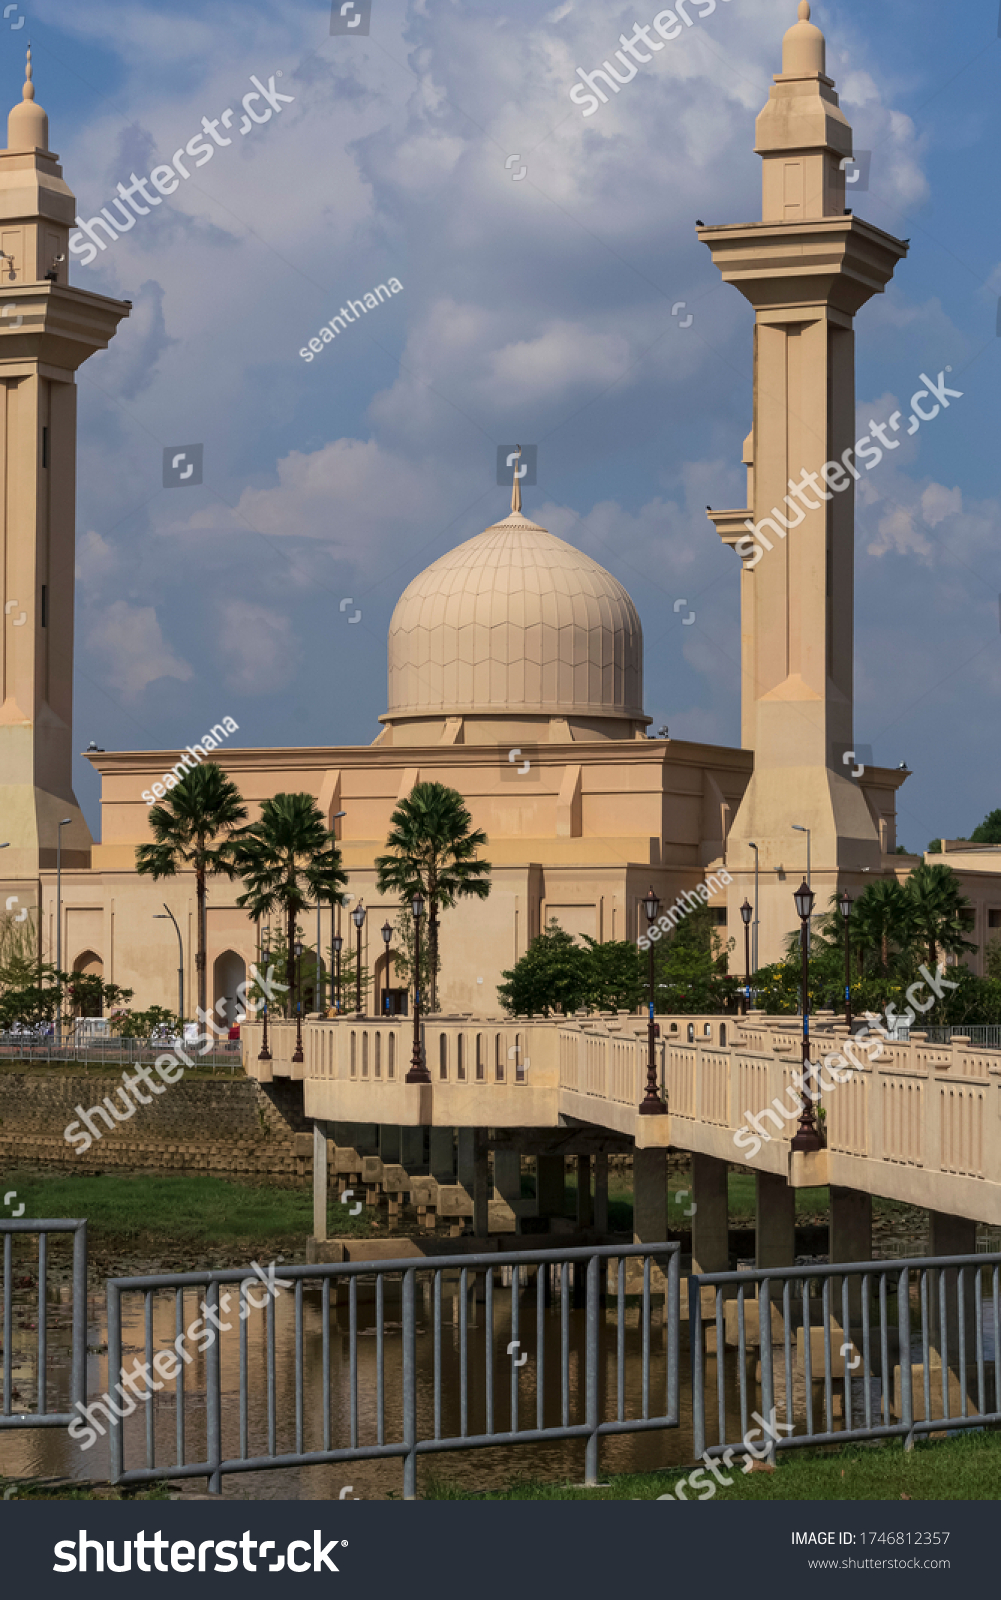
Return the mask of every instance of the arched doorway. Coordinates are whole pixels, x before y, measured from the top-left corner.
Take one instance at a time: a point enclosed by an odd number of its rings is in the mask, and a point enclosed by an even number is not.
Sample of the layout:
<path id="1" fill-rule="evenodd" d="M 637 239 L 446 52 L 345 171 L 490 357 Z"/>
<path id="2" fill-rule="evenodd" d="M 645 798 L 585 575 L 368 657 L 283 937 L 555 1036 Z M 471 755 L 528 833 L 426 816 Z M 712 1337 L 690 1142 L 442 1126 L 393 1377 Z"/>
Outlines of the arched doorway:
<path id="1" fill-rule="evenodd" d="M 243 1012 L 237 993 L 239 986 L 245 982 L 246 970 L 244 959 L 232 950 L 227 950 L 216 959 L 213 968 L 213 997 L 215 1008 L 215 1016 L 218 1026 L 232 1027 L 239 1019 Z"/>
<path id="2" fill-rule="evenodd" d="M 72 972 L 82 976 L 103 979 L 103 959 L 92 950 L 88 949 L 79 954 L 73 961 Z M 74 1008 L 75 1014 L 81 1017 L 101 1017 L 104 1013 L 99 999 L 85 995 Z"/>

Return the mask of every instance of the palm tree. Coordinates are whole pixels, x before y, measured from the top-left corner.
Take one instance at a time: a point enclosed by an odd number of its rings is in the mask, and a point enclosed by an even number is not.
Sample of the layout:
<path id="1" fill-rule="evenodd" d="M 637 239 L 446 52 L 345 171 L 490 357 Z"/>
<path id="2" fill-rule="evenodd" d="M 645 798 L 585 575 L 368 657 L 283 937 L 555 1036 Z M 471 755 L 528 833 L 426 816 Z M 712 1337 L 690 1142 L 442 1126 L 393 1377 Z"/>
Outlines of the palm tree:
<path id="1" fill-rule="evenodd" d="M 233 878 L 233 830 L 248 816 L 238 789 L 219 766 L 210 761 L 185 774 L 161 802 L 149 809 L 149 821 L 155 841 L 136 847 L 136 869 L 139 874 L 152 876 L 154 880 L 175 876 L 181 868 L 194 869 L 197 904 L 196 971 L 199 1014 L 204 1020 L 207 1008 L 206 977 L 206 881 L 209 873 Z"/>
<path id="2" fill-rule="evenodd" d="M 379 893 L 395 893 L 406 903 L 418 892 L 427 899 L 431 984 L 431 1012 L 437 1011 L 438 937 L 438 909 L 452 909 L 459 898 L 474 897 L 483 900 L 490 894 L 489 863 L 477 859 L 476 852 L 488 843 L 485 832 L 472 829 L 472 819 L 459 792 L 437 782 L 418 783 L 392 813 L 387 849 L 392 853 L 375 858 Z"/>
<path id="3" fill-rule="evenodd" d="M 248 887 L 236 901 L 255 919 L 270 917 L 276 910 L 285 917 L 287 949 L 291 951 L 295 943 L 297 918 L 309 905 L 341 903 L 346 878 L 333 834 L 327 829 L 316 801 L 310 793 L 280 793 L 263 803 L 259 820 L 237 834 L 236 870 Z M 288 1006 L 293 1002 L 290 985 Z"/>
<path id="4" fill-rule="evenodd" d="M 850 919 L 849 936 L 859 953 L 861 966 L 867 954 L 879 953 L 880 976 L 889 977 L 891 961 L 891 945 L 900 953 L 912 943 L 915 932 L 912 902 L 905 888 L 895 879 L 881 879 L 869 884 L 855 902 Z"/>
<path id="5" fill-rule="evenodd" d="M 965 938 L 964 914 L 972 909 L 969 900 L 963 895 L 958 877 L 950 867 L 944 864 L 929 865 L 925 863 L 914 870 L 906 882 L 906 893 L 909 898 L 914 938 L 926 946 L 928 967 L 933 973 L 936 967 L 938 951 L 957 954 L 977 949 L 976 945 Z"/>

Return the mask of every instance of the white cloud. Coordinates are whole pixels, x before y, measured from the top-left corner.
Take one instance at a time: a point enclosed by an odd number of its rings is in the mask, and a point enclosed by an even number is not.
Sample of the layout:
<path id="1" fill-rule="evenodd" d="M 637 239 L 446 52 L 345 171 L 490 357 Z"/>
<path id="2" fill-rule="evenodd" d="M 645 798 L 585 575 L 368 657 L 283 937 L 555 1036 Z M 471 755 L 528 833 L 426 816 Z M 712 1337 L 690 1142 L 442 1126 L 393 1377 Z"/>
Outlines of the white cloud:
<path id="1" fill-rule="evenodd" d="M 194 676 L 192 667 L 177 656 L 164 639 L 154 606 L 135 606 L 124 600 L 117 600 L 102 609 L 99 621 L 95 620 L 88 631 L 87 646 L 90 653 L 103 663 L 105 682 L 120 691 L 125 702 L 136 702 L 150 684 L 165 676 L 187 682 Z"/>
<path id="2" fill-rule="evenodd" d="M 303 652 L 290 616 L 244 600 L 232 599 L 223 602 L 220 608 L 221 624 L 218 641 L 219 650 L 225 664 L 225 686 L 235 692 L 254 694 L 274 694 L 286 689 L 294 679 L 301 665 Z"/>

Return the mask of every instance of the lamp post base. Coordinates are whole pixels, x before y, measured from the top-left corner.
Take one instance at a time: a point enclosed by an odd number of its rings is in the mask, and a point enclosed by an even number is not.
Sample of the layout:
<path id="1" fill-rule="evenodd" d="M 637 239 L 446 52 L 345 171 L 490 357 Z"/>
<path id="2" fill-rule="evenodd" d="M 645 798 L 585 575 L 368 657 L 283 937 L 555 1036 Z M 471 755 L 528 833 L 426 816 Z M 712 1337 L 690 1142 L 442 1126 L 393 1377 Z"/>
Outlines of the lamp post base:
<path id="1" fill-rule="evenodd" d="M 667 1114 L 668 1108 L 664 1101 L 658 1097 L 651 1099 L 644 1099 L 637 1111 L 639 1115 L 660 1115 Z"/>

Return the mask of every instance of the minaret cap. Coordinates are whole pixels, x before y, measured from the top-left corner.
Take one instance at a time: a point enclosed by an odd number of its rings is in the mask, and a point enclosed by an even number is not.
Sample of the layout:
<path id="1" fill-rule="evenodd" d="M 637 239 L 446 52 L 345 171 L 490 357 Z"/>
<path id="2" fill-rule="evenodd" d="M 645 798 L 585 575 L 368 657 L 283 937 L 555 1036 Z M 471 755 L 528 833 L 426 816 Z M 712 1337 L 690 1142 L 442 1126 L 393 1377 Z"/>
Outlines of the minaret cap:
<path id="1" fill-rule="evenodd" d="M 514 466 L 514 476 L 513 480 L 511 508 L 512 513 L 521 513 L 522 508 L 521 499 L 520 474 L 521 446 L 516 445 L 517 456 Z"/>
<path id="2" fill-rule="evenodd" d="M 48 152 L 48 121 L 46 112 L 34 101 L 35 91 L 32 79 L 31 50 L 29 45 L 27 52 L 26 78 L 22 92 L 22 100 L 13 107 L 8 116 L 8 130 L 7 151 L 29 152 L 38 149 Z"/>
<path id="3" fill-rule="evenodd" d="M 799 20 L 784 34 L 782 72 L 784 76 L 804 77 L 826 74 L 826 46 L 824 34 L 810 21 L 811 11 L 809 0 L 800 0 L 798 11 Z"/>

